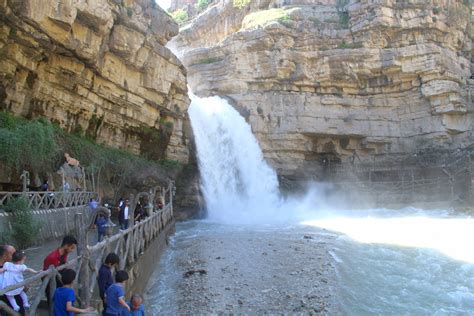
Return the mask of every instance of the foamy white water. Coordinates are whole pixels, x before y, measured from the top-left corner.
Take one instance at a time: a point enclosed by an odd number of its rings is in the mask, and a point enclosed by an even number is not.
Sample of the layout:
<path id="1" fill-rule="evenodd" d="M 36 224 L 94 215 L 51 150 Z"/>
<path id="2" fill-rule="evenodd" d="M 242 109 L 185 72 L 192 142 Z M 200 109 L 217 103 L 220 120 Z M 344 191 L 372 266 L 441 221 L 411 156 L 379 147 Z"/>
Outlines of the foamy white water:
<path id="1" fill-rule="evenodd" d="M 208 213 L 209 219 L 227 223 L 252 223 L 264 221 L 268 221 L 269 215 L 267 211 L 274 211 L 279 206 L 278 185 L 277 175 L 265 162 L 261 151 L 250 127 L 239 113 L 223 99 L 218 97 L 200 98 L 191 95 L 192 102 L 188 111 L 191 120 L 197 148 L 199 166 L 202 182 L 202 188 Z"/>
<path id="2" fill-rule="evenodd" d="M 330 253 L 335 259 L 339 278 L 341 310 L 349 315 L 474 315 L 474 219 L 468 216 L 461 216 L 448 211 L 428 211 L 412 208 L 397 210 L 384 209 L 356 210 L 333 203 L 319 186 L 315 185 L 306 196 L 283 201 L 278 192 L 277 174 L 266 164 L 257 142 L 245 120 L 224 100 L 217 97 L 203 99 L 193 97 L 189 112 L 194 131 L 204 195 L 209 216 L 212 221 L 235 224 L 252 224 L 287 223 L 291 226 L 300 223 L 302 232 L 309 226 L 326 229 L 340 235 Z M 276 233 L 283 230 L 276 228 Z"/>

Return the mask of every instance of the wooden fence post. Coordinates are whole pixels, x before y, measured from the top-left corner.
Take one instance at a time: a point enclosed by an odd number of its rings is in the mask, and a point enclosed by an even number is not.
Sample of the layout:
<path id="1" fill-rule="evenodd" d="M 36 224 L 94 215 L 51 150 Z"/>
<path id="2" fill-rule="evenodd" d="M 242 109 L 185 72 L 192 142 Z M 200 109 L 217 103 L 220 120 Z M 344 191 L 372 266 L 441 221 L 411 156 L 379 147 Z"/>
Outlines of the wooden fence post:
<path id="1" fill-rule="evenodd" d="M 81 261 L 80 268 L 78 275 L 78 293 L 80 305 L 83 308 L 89 307 L 91 299 L 90 288 L 90 270 L 89 265 L 90 259 L 90 255 L 88 247 L 88 241 L 87 236 L 88 228 L 85 224 L 84 214 L 78 213 L 76 215 L 77 220 L 76 223 L 77 224 L 76 229 L 79 228 L 78 233 L 78 253 L 81 257 Z"/>

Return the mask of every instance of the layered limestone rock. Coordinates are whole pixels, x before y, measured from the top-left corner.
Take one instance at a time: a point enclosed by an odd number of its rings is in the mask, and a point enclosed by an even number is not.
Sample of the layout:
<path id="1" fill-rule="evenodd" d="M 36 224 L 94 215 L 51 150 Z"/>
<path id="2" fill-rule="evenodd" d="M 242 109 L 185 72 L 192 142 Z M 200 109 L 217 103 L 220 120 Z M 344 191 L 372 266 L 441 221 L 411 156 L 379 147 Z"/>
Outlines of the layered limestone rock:
<path id="1" fill-rule="evenodd" d="M 189 104 L 185 70 L 181 63 L 165 46 L 172 36 L 177 34 L 179 26 L 152 0 L 95 0 L 30 0 L 14 1 L 0 0 L 0 107 L 26 117 L 45 116 L 69 131 L 81 132 L 101 143 L 120 148 L 125 148 L 137 153 L 144 153 L 151 159 L 172 159 L 188 162 L 187 136 L 184 131 L 187 125 L 186 111 Z"/>
<path id="2" fill-rule="evenodd" d="M 198 95 L 224 95 L 248 120 L 263 149 L 266 158 L 283 176 L 299 178 L 319 178 L 327 166 L 382 161 L 413 153 L 428 148 L 449 149 L 462 147 L 473 142 L 472 107 L 468 82 L 471 75 L 471 46 L 470 25 L 471 11 L 466 2 L 446 0 L 421 1 L 415 0 L 263 0 L 253 1 L 243 9 L 234 8 L 232 1 L 221 0 L 181 30 L 180 34 L 172 41 L 187 68 L 190 85 Z"/>

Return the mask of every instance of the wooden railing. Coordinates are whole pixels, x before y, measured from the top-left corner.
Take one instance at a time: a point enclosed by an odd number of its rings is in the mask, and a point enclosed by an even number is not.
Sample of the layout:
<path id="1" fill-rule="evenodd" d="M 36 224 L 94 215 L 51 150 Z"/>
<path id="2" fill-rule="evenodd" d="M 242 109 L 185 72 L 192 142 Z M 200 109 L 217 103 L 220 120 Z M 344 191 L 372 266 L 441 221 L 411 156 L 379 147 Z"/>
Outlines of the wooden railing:
<path id="1" fill-rule="evenodd" d="M 82 206 L 87 205 L 91 199 L 98 199 L 98 194 L 94 192 L 86 192 L 82 191 L 74 192 L 52 191 L 44 191 L 40 192 L 32 191 L 28 191 L 24 192 L 0 192 L 0 210 L 10 201 L 24 197 L 28 202 L 28 206 L 32 211 L 41 210 L 63 208 Z"/>
<path id="2" fill-rule="evenodd" d="M 97 280 L 97 274 L 101 265 L 108 253 L 115 252 L 120 258 L 120 269 L 126 269 L 132 267 L 141 254 L 145 251 L 152 241 L 167 228 L 169 224 L 173 222 L 173 207 L 172 200 L 174 192 L 174 185 L 171 181 L 166 188 L 156 188 L 151 190 L 149 198 L 155 198 L 155 193 L 159 193 L 164 206 L 161 210 L 153 209 L 152 214 L 143 220 L 133 224 L 130 228 L 107 237 L 101 242 L 93 246 L 88 246 L 87 233 L 89 226 L 87 214 L 77 213 L 75 216 L 76 228 L 79 234 L 78 243 L 78 256 L 64 265 L 57 268 L 51 267 L 19 283 L 0 290 L 0 295 L 23 286 L 30 287 L 29 295 L 32 303 L 27 314 L 31 316 L 38 314 L 38 307 L 41 301 L 45 296 L 45 290 L 49 285 L 49 299 L 51 303 L 56 287 L 55 279 L 63 268 L 72 268 L 78 273 L 75 285 L 78 294 L 77 301 L 82 308 L 90 306 Z M 133 219 L 133 207 L 129 218 Z M 52 304 L 50 304 L 50 315 L 52 315 Z M 13 311 L 11 315 L 17 315 Z M 139 194 L 136 199 L 143 195 Z"/>

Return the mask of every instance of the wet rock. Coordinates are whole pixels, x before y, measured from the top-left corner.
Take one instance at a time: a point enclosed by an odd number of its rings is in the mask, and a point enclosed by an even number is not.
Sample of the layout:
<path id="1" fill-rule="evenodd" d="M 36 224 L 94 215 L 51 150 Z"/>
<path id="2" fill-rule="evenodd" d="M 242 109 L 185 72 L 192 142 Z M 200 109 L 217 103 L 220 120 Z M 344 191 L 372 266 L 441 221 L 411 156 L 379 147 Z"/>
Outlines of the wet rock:
<path id="1" fill-rule="evenodd" d="M 203 269 L 199 269 L 197 270 L 190 270 L 184 273 L 184 278 L 188 278 L 193 275 L 196 274 L 203 275 L 207 275 L 207 271 Z"/>

